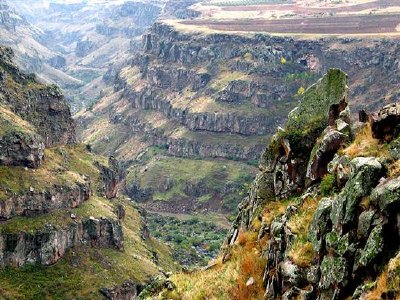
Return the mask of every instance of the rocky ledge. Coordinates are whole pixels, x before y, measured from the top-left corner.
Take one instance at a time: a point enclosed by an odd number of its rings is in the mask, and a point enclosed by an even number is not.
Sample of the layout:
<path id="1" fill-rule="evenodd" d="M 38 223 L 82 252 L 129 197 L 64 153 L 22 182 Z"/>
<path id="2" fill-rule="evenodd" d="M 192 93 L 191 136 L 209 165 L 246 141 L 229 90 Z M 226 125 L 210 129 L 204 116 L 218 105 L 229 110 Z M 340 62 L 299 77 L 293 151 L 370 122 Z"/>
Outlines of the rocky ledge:
<path id="1" fill-rule="evenodd" d="M 88 200 L 92 192 L 90 179 L 86 178 L 85 183 L 77 183 L 71 186 L 54 186 L 43 191 L 36 191 L 32 186 L 29 191 L 21 195 L 14 195 L 4 200 L 0 200 L 0 220 L 6 220 L 18 216 L 32 217 L 51 212 L 56 209 L 69 209 L 76 208 L 85 201 Z"/>
<path id="2" fill-rule="evenodd" d="M 78 222 L 73 222 L 66 228 L 62 229 L 58 229 L 49 224 L 46 228 L 34 233 L 2 233 L 0 236 L 0 267 L 11 266 L 15 266 L 19 267 L 29 263 L 36 263 L 44 265 L 50 265 L 56 263 L 65 253 L 69 248 L 86 246 L 95 247 L 104 247 L 113 248 L 119 250 L 123 250 L 123 236 L 122 227 L 119 221 L 103 218 L 99 219 L 91 218 Z"/>

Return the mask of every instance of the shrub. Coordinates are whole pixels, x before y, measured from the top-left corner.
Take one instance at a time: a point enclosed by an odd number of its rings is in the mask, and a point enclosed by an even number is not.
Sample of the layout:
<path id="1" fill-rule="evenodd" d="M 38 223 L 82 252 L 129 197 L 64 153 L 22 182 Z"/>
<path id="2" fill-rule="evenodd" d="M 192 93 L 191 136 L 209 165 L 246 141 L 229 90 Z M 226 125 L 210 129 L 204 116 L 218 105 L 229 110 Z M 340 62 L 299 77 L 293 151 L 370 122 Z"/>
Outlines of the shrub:
<path id="1" fill-rule="evenodd" d="M 329 196 L 335 193 L 336 191 L 336 176 L 332 174 L 328 174 L 324 176 L 321 182 L 320 187 L 321 195 L 324 196 Z"/>

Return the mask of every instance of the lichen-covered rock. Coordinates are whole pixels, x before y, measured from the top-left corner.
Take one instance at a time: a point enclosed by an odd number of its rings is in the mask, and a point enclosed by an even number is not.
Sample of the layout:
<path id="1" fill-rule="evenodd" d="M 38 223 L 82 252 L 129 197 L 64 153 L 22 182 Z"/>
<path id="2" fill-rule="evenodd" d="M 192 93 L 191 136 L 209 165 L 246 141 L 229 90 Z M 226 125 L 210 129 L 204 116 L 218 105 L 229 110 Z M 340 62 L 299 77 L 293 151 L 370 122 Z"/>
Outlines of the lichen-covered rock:
<path id="1" fill-rule="evenodd" d="M 357 234 L 359 238 L 364 238 L 364 239 L 368 238 L 374 219 L 375 215 L 376 217 L 376 212 L 372 210 L 368 210 L 370 211 L 365 211 L 361 213 L 359 217 L 358 222 Z"/>
<path id="2" fill-rule="evenodd" d="M 327 290 L 333 287 L 342 286 L 346 285 L 348 280 L 348 274 L 349 272 L 347 260 L 341 257 L 337 257 L 325 256 L 321 264 L 321 279 L 319 285 L 323 290 Z"/>
<path id="3" fill-rule="evenodd" d="M 372 191 L 371 196 L 371 201 L 379 206 L 380 210 L 389 215 L 394 209 L 398 209 L 400 205 L 400 177 L 397 177 L 386 181 L 380 184 Z"/>
<path id="4" fill-rule="evenodd" d="M 351 173 L 351 177 L 348 181 L 340 194 L 335 199 L 332 206 L 331 219 L 335 228 L 339 229 L 353 222 L 359 207 L 359 203 L 362 197 L 368 196 L 375 185 L 376 185 L 383 174 L 383 167 L 376 158 L 370 157 L 359 157 L 352 160 L 350 165 L 352 170 Z"/>
<path id="5" fill-rule="evenodd" d="M 360 267 L 367 267 L 382 253 L 384 245 L 384 231 L 382 225 L 376 225 L 372 230 L 369 236 L 364 248 L 360 251 L 358 259 L 355 264 L 354 269 L 356 270 Z"/>
<path id="6" fill-rule="evenodd" d="M 324 244 L 325 236 L 331 229 L 329 225 L 330 216 L 332 205 L 332 199 L 328 198 L 321 199 L 315 212 L 314 213 L 313 218 L 310 224 L 308 235 L 308 237 L 312 244 L 314 249 L 318 253 L 320 253 L 322 249 L 325 245 Z"/>
<path id="7" fill-rule="evenodd" d="M 122 285 L 113 287 L 114 288 L 104 288 L 100 289 L 100 293 L 108 300 L 132 300 L 136 299 L 137 295 L 137 288 L 136 284 L 132 281 L 130 280 L 126 280 Z"/>
<path id="8" fill-rule="evenodd" d="M 393 141 L 389 144 L 389 149 L 390 153 L 394 159 L 400 160 L 400 138 L 399 138 Z"/>
<path id="9" fill-rule="evenodd" d="M 326 246 L 328 250 L 333 250 L 333 252 L 339 256 L 344 256 L 349 254 L 353 254 L 356 250 L 356 245 L 353 243 L 351 243 L 351 239 L 348 233 L 342 236 L 339 236 L 337 232 L 333 231 L 326 235 Z"/>
<path id="10" fill-rule="evenodd" d="M 336 154 L 332 160 L 328 165 L 328 172 L 331 174 L 336 174 L 337 182 L 339 187 L 343 187 L 348 180 L 349 179 L 351 170 L 350 165 L 350 158 L 346 155 L 338 156 L 340 155 Z"/>
<path id="11" fill-rule="evenodd" d="M 298 266 L 287 260 L 280 264 L 280 273 L 283 287 L 284 290 L 288 288 L 288 287 L 297 286 L 303 286 L 306 282 L 306 274 L 303 269 Z"/>
<path id="12" fill-rule="evenodd" d="M 328 173 L 327 167 L 328 163 L 332 160 L 335 154 L 345 143 L 348 139 L 348 136 L 340 132 L 333 129 L 328 128 L 325 134 L 323 134 L 322 139 L 316 143 L 313 150 L 308 164 L 306 176 L 313 182 L 321 179 Z"/>

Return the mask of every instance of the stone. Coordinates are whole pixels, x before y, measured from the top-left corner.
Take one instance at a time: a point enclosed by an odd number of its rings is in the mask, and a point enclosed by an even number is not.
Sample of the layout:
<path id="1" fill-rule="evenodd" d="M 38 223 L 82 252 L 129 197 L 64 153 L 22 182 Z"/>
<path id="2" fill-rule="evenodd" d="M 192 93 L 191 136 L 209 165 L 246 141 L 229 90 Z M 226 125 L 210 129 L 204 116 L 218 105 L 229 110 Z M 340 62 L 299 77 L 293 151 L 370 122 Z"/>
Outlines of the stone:
<path id="1" fill-rule="evenodd" d="M 376 212 L 372 210 L 368 210 L 370 211 L 365 211 L 361 213 L 358 219 L 358 221 L 357 236 L 362 239 L 367 239 L 368 237 L 373 224 L 374 217 L 376 214 Z"/>
<path id="2" fill-rule="evenodd" d="M 383 250 L 384 244 L 384 233 L 382 225 L 376 225 L 372 230 L 364 247 L 360 252 L 359 257 L 354 267 L 354 272 L 360 267 L 366 267 L 370 265 L 373 261 L 379 257 Z"/>
<path id="3" fill-rule="evenodd" d="M 372 191 L 371 196 L 371 202 L 379 206 L 380 210 L 386 214 L 390 214 L 394 208 L 398 208 L 400 204 L 400 177 L 395 177 L 397 178 L 390 179 L 380 184 Z"/>
<path id="4" fill-rule="evenodd" d="M 313 246 L 314 250 L 319 254 L 324 246 L 325 235 L 332 229 L 329 226 L 330 215 L 332 207 L 332 199 L 328 198 L 322 198 L 319 202 L 316 210 L 315 211 L 309 228 L 308 237 Z"/>
<path id="5" fill-rule="evenodd" d="M 113 287 L 114 288 L 102 288 L 101 287 L 100 292 L 104 297 L 105 299 L 110 300 L 131 300 L 136 299 L 137 295 L 137 287 L 134 283 L 134 282 L 130 280 L 126 280 L 122 285 Z"/>
<path id="6" fill-rule="evenodd" d="M 334 231 L 332 231 L 326 235 L 326 246 L 328 250 L 333 250 L 333 252 L 339 256 L 352 255 L 356 250 L 356 246 L 353 242 L 352 244 L 350 236 L 348 233 L 342 236 L 338 235 L 338 233 Z"/>
<path id="7" fill-rule="evenodd" d="M 302 286 L 306 281 L 306 275 L 304 271 L 299 267 L 288 260 L 286 260 L 280 264 L 280 271 L 282 284 L 284 287 L 297 286 Z"/>
<path id="8" fill-rule="evenodd" d="M 382 108 L 377 112 L 369 115 L 369 120 L 371 127 L 373 137 L 379 139 L 387 141 L 391 141 L 399 135 L 400 131 L 400 126 L 399 128 L 400 120 L 400 103 L 393 103 L 388 105 L 387 105 Z"/>
<path id="9" fill-rule="evenodd" d="M 321 264 L 321 279 L 319 284 L 321 288 L 326 290 L 335 287 L 340 286 L 342 287 L 347 285 L 348 281 L 348 272 L 349 274 L 348 265 L 346 259 L 341 257 L 337 257 L 325 256 Z"/>
<path id="10" fill-rule="evenodd" d="M 335 228 L 339 229 L 350 224 L 354 221 L 362 197 L 368 196 L 372 189 L 379 181 L 383 172 L 383 167 L 376 158 L 370 157 L 359 157 L 354 159 L 350 162 L 351 172 L 351 176 L 340 194 L 334 199 L 331 214 L 331 219 Z"/>
<path id="11" fill-rule="evenodd" d="M 252 277 L 250 277 L 246 282 L 246 286 L 251 286 L 255 284 L 255 279 Z"/>
<path id="12" fill-rule="evenodd" d="M 400 138 L 396 138 L 398 139 L 392 141 L 389 145 L 389 150 L 391 155 L 394 159 L 399 160 L 400 158 Z"/>
<path id="13" fill-rule="evenodd" d="M 348 140 L 348 136 L 338 131 L 332 129 L 328 129 L 323 135 L 321 140 L 317 142 L 312 151 L 308 165 L 306 175 L 312 182 L 323 179 L 321 178 L 328 173 L 328 163 L 333 159 L 335 154 Z"/>

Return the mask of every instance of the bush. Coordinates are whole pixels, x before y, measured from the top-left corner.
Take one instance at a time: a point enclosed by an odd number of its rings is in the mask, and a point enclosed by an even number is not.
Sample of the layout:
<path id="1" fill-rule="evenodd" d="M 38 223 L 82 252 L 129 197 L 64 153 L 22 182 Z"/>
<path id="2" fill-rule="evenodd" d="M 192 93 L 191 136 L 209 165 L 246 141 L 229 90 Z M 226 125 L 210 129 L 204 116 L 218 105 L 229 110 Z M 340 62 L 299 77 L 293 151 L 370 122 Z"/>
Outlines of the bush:
<path id="1" fill-rule="evenodd" d="M 331 174 L 328 174 L 324 176 L 321 182 L 320 187 L 321 195 L 324 196 L 329 196 L 335 193 L 337 189 L 336 183 L 336 179 L 335 175 Z"/>

